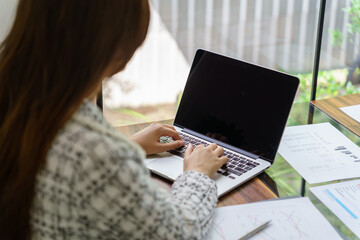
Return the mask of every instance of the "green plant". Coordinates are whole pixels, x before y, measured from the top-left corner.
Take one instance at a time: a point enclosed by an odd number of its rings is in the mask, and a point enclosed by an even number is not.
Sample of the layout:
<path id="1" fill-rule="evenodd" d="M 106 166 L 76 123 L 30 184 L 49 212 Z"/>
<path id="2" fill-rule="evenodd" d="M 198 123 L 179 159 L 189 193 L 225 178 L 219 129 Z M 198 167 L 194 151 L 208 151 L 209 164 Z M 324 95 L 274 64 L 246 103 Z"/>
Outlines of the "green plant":
<path id="1" fill-rule="evenodd" d="M 356 33 L 360 33 L 360 0 L 352 0 L 351 2 L 351 6 L 346 8 L 341 9 L 343 10 L 343 11 L 348 13 L 349 14 L 350 22 L 346 24 L 347 31 L 346 38 L 347 36 L 352 43 L 353 41 Z M 343 41 L 344 37 L 342 32 L 338 30 L 334 30 L 330 29 L 330 33 L 332 36 L 332 41 L 334 46 L 340 45 Z"/>
<path id="2" fill-rule="evenodd" d="M 282 156 L 278 154 L 275 160 L 273 165 L 268 169 L 267 168 L 266 172 L 276 183 L 279 193 L 280 197 L 287 196 L 291 196 L 298 195 L 300 190 L 301 177 L 289 164 Z"/>
<path id="3" fill-rule="evenodd" d="M 346 33 L 343 34 L 342 31 L 329 29 L 329 31 L 332 36 L 332 42 L 333 46 L 337 46 L 341 45 L 344 40 L 347 39 L 352 43 L 354 42 L 355 35 L 360 32 L 360 0 L 351 0 L 351 6 L 346 8 L 341 9 L 345 12 L 348 13 L 350 20 L 346 25 Z M 360 57 L 359 50 L 360 50 L 358 45 L 354 45 L 354 50 L 358 55 L 351 65 L 347 68 L 349 69 L 347 77 L 346 82 L 360 83 L 360 76 L 357 71 L 360 67 Z"/>
<path id="4" fill-rule="evenodd" d="M 329 31 L 332 37 L 331 39 L 332 43 L 333 46 L 337 46 L 341 45 L 342 41 L 343 43 L 344 38 L 342 32 L 338 30 L 335 30 L 329 29 Z"/>
<path id="5" fill-rule="evenodd" d="M 146 122 L 149 122 L 150 120 L 147 116 L 141 113 L 130 109 L 123 108 L 119 110 L 120 112 L 125 114 L 142 120 Z"/>
<path id="6" fill-rule="evenodd" d="M 340 82 L 336 79 L 335 75 L 335 71 L 342 71 L 342 74 L 346 74 L 346 68 L 341 70 L 320 71 L 318 75 L 317 98 L 324 98 L 335 97 L 335 96 L 359 93 L 360 92 L 360 88 L 355 87 L 351 82 Z M 312 78 L 312 74 L 298 74 L 300 81 L 299 89 L 299 93 L 296 99 L 296 102 L 306 102 L 310 100 L 311 86 Z"/>

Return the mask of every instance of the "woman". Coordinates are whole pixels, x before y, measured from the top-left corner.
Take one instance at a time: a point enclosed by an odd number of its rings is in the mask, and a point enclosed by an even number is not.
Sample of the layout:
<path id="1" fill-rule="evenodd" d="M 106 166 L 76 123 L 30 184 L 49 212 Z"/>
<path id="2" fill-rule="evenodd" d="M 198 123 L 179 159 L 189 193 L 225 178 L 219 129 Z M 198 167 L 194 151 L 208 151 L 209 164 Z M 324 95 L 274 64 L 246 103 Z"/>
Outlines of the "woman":
<path id="1" fill-rule="evenodd" d="M 110 127 L 94 104 L 90 100 L 96 96 L 103 80 L 122 70 L 145 38 L 149 22 L 149 6 L 147 0 L 95 0 L 87 1 L 61 0 L 20 0 L 14 24 L 0 50 L 0 239 L 196 239 L 204 237 L 211 221 L 211 216 L 217 201 L 216 186 L 211 177 L 219 167 L 227 161 L 222 149 L 214 144 L 208 146 L 188 147 L 184 159 L 184 173 L 174 182 L 171 193 L 159 190 L 152 182 L 142 160 L 145 155 L 164 151 L 182 146 L 181 138 L 172 127 L 156 124 L 134 135 L 131 142 Z M 158 139 L 164 135 L 172 136 L 176 141 L 162 145 Z"/>

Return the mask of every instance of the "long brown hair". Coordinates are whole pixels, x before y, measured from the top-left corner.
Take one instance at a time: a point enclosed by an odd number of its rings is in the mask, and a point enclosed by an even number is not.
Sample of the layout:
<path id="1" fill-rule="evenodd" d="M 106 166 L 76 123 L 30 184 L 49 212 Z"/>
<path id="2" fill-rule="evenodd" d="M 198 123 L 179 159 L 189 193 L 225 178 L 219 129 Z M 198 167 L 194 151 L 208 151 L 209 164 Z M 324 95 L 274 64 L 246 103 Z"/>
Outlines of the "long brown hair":
<path id="1" fill-rule="evenodd" d="M 92 94 L 99 86 L 109 69 L 114 73 L 123 69 L 132 56 L 137 47 L 142 43 L 146 35 L 149 21 L 149 6 L 146 0 L 20 0 L 12 29 L 0 47 L 0 239 L 31 239 L 30 212 L 34 195 L 34 184 L 37 173 L 44 165 L 47 152 L 58 131 L 79 107 L 84 98 Z"/>

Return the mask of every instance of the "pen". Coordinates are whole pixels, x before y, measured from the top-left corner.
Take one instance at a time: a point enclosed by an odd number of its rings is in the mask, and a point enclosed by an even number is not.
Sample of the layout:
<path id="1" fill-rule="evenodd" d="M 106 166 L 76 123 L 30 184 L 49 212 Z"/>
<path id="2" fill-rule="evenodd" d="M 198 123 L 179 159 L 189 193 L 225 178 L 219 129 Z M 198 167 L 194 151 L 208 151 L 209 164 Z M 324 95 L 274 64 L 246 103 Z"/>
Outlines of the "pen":
<path id="1" fill-rule="evenodd" d="M 254 229 L 238 239 L 239 240 L 244 240 L 249 238 L 254 235 L 258 232 L 266 228 L 271 222 L 271 220 L 267 221 Z"/>

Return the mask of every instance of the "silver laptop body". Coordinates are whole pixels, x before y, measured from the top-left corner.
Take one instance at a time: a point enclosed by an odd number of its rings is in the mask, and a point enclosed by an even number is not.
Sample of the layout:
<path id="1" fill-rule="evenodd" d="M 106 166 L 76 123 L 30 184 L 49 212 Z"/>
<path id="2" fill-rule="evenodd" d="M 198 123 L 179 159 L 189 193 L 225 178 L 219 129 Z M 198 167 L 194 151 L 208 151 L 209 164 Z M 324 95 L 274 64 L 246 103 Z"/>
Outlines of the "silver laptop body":
<path id="1" fill-rule="evenodd" d="M 216 143 L 224 148 L 225 152 L 229 159 L 228 165 L 221 167 L 213 177 L 218 187 L 218 196 L 221 196 L 267 169 L 273 163 L 290 111 L 299 83 L 298 78 L 290 75 L 200 49 L 196 53 L 182 97 L 174 122 L 174 126 L 186 144 L 190 142 L 194 145 Z M 173 181 L 183 172 L 183 158 L 184 148 L 149 156 L 145 161 L 146 166 L 154 173 Z"/>

